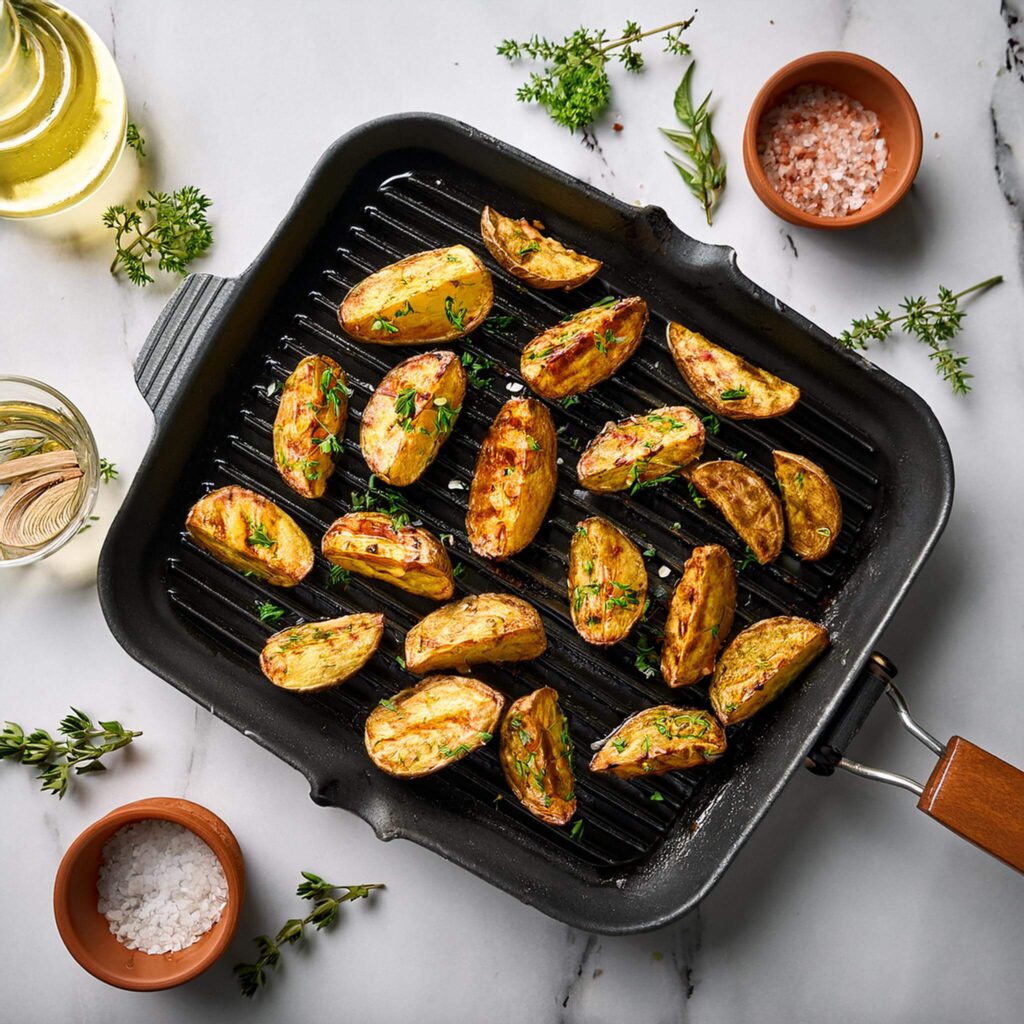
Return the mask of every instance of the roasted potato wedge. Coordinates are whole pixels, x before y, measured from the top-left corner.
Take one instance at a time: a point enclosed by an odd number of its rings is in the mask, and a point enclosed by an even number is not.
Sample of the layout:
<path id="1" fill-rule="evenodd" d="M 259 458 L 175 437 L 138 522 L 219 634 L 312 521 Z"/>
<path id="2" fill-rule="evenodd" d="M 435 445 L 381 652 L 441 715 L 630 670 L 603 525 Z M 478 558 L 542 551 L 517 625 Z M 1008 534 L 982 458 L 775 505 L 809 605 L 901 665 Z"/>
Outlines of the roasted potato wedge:
<path id="1" fill-rule="evenodd" d="M 719 416 L 735 420 L 776 417 L 789 413 L 801 397 L 799 389 L 778 377 L 750 363 L 741 357 L 711 342 L 703 336 L 677 323 L 670 322 L 667 331 L 668 345 L 678 368 L 696 397 Z"/>
<path id="2" fill-rule="evenodd" d="M 260 666 L 264 674 L 277 686 L 300 692 L 311 692 L 335 686 L 348 680 L 362 668 L 378 648 L 384 632 L 384 615 L 377 613 L 360 613 L 320 622 L 306 623 L 277 632 L 267 640 L 260 657 Z"/>
<path id="3" fill-rule="evenodd" d="M 435 459 L 441 447 L 450 435 L 462 406 L 466 388 L 466 376 L 458 356 L 452 351 L 435 351 L 414 356 L 398 364 L 387 373 L 367 403 L 361 420 L 360 445 L 364 458 L 372 472 L 384 481 L 395 486 L 406 486 L 416 481 Z"/>
<path id="4" fill-rule="evenodd" d="M 574 817 L 577 804 L 574 788 L 574 776 L 572 763 L 573 747 L 566 718 L 559 705 L 557 691 L 549 687 L 544 687 L 516 700 L 509 708 L 501 725 L 500 740 L 500 758 L 506 779 L 513 793 L 530 813 L 541 820 L 554 825 L 565 825 Z"/>
<path id="5" fill-rule="evenodd" d="M 708 694 L 716 713 L 724 725 L 733 725 L 750 717 L 772 701 L 828 647 L 830 637 L 824 627 L 803 618 L 782 616 L 758 621 L 737 634 L 719 658 Z"/>
<path id="6" fill-rule="evenodd" d="M 485 245 L 498 264 L 515 277 L 534 288 L 545 290 L 560 288 L 569 291 L 589 281 L 603 267 L 601 262 L 571 250 L 555 239 L 544 236 L 539 229 L 523 218 L 514 220 L 501 214 L 488 206 L 483 209 L 481 217 L 481 232 Z"/>
<path id="7" fill-rule="evenodd" d="M 717 654 L 732 626 L 737 596 L 735 569 L 729 553 L 720 544 L 695 547 L 674 592 L 667 616 L 660 666 L 664 680 L 671 687 L 691 685 L 713 671 Z"/>
<path id="8" fill-rule="evenodd" d="M 418 674 L 449 668 L 463 670 L 474 663 L 507 662 L 534 659 L 543 653 L 547 645 L 546 635 L 539 614 L 528 602 L 513 595 L 489 593 L 471 596 L 440 608 L 425 617 L 407 633 L 405 644 L 405 660 L 408 671 Z"/>
<path id="9" fill-rule="evenodd" d="M 715 505 L 740 537 L 748 545 L 760 564 L 766 564 L 776 559 L 781 551 L 784 535 L 784 522 L 780 501 L 766 483 L 756 472 L 739 462 L 731 460 L 721 460 L 700 464 L 687 471 L 687 476 L 701 494 Z"/>
<path id="10" fill-rule="evenodd" d="M 642 711 L 625 720 L 608 738 L 592 759 L 589 770 L 596 772 L 607 772 L 626 779 L 701 766 L 715 760 L 725 752 L 726 742 L 724 730 L 711 713 L 698 709 L 659 705 Z"/>
<path id="11" fill-rule="evenodd" d="M 285 381 L 273 428 L 273 442 L 275 465 L 288 486 L 303 497 L 318 498 L 324 494 L 328 480 L 334 469 L 334 455 L 342 451 L 338 437 L 343 435 L 347 414 L 347 400 L 350 393 L 344 372 L 336 361 L 323 354 L 303 358 Z"/>
<path id="12" fill-rule="evenodd" d="M 291 517 L 270 500 L 256 492 L 232 485 L 212 491 L 194 504 L 187 516 L 186 529 L 196 543 L 226 565 L 244 572 L 249 572 L 272 584 L 288 587 L 297 585 L 312 569 L 314 558 L 312 545 L 303 531 Z"/>
<path id="13" fill-rule="evenodd" d="M 612 376 L 631 356 L 640 344 L 648 319 L 648 307 L 641 297 L 632 297 L 590 307 L 555 325 L 534 338 L 524 348 L 521 359 L 521 374 L 534 392 L 549 399 L 559 399 L 584 392 Z"/>
<path id="14" fill-rule="evenodd" d="M 577 524 L 570 546 L 568 581 L 570 611 L 573 623 L 580 636 L 590 644 L 609 645 L 617 643 L 626 637 L 644 611 L 648 586 L 647 573 L 643 558 L 635 544 L 610 522 L 597 517 L 590 517 Z"/>
<path id="15" fill-rule="evenodd" d="M 449 675 L 439 675 L 428 678 L 388 699 L 384 699 L 369 715 L 365 725 L 364 742 L 369 757 L 378 768 L 394 777 L 411 779 L 428 775 L 456 762 L 489 741 L 496 730 L 505 699 L 501 693 L 475 679 Z"/>
<path id="16" fill-rule="evenodd" d="M 452 565 L 447 551 L 442 542 L 426 529 L 409 525 L 395 526 L 390 516 L 370 511 L 349 513 L 335 520 L 323 538 L 322 552 L 329 562 L 356 574 L 389 583 L 405 591 L 437 600 L 447 600 L 453 596 L 455 588 Z"/>
<path id="17" fill-rule="evenodd" d="M 577 469 L 579 481 L 586 489 L 601 493 L 608 493 L 629 489 L 636 490 L 653 481 L 675 473 L 699 457 L 703 450 L 705 438 L 704 424 L 689 408 L 679 406 L 658 408 L 606 426 L 589 444 L 580 458 Z"/>
<path id="18" fill-rule="evenodd" d="M 822 560 L 832 549 L 842 528 L 842 506 L 838 492 L 830 478 L 820 466 L 802 456 L 782 451 L 773 451 L 776 478 L 781 492 L 788 541 L 795 553 L 805 561 Z"/>
<path id="19" fill-rule="evenodd" d="M 529 545 L 542 525 L 557 487 L 557 438 L 550 412 L 542 403 L 531 399 L 512 399 L 504 404 L 488 431 L 480 450 L 470 488 L 466 521 L 468 537 L 473 550 L 487 558 L 501 560 L 517 553 Z"/>
<path id="20" fill-rule="evenodd" d="M 425 344 L 455 340 L 468 334 L 483 322 L 493 305 L 493 284 L 491 276 L 477 256 L 463 244 L 417 253 L 379 270 L 359 282 L 348 292 L 339 309 L 339 323 L 349 335 L 360 341 L 386 345 Z"/>

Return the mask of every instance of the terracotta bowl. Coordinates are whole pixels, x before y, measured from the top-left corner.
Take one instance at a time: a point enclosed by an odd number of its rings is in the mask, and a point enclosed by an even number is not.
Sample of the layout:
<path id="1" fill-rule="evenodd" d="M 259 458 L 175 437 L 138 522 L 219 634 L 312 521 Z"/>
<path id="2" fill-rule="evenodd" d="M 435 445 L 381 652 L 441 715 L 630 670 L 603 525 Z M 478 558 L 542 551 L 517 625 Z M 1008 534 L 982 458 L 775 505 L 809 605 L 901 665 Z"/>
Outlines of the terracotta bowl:
<path id="1" fill-rule="evenodd" d="M 784 66 L 767 81 L 755 98 L 746 121 L 743 140 L 744 165 L 752 187 L 764 204 L 780 217 L 799 226 L 838 229 L 855 227 L 876 219 L 894 207 L 909 189 L 919 168 L 922 152 L 922 130 L 917 110 L 908 92 L 892 74 L 874 61 L 853 53 L 830 51 L 806 55 Z M 766 176 L 757 153 L 757 129 L 762 118 L 786 93 L 804 84 L 826 85 L 845 93 L 878 115 L 882 133 L 888 145 L 888 162 L 877 190 L 861 209 L 847 216 L 829 218 L 803 212 L 783 199 L 772 187 Z"/>
<path id="2" fill-rule="evenodd" d="M 69 951 L 82 967 L 109 985 L 133 991 L 153 991 L 169 988 L 191 980 L 212 965 L 225 952 L 234 934 L 244 896 L 244 863 L 239 844 L 223 821 L 206 808 L 186 800 L 160 797 L 142 800 L 119 807 L 86 829 L 69 847 L 58 868 L 54 892 L 54 908 L 58 930 Z M 177 823 L 193 831 L 208 844 L 222 864 L 228 887 L 228 901 L 219 921 L 194 944 L 178 953 L 152 954 L 126 948 L 110 931 L 108 923 L 97 909 L 97 882 L 104 844 L 120 827 L 147 819 L 161 819 Z"/>

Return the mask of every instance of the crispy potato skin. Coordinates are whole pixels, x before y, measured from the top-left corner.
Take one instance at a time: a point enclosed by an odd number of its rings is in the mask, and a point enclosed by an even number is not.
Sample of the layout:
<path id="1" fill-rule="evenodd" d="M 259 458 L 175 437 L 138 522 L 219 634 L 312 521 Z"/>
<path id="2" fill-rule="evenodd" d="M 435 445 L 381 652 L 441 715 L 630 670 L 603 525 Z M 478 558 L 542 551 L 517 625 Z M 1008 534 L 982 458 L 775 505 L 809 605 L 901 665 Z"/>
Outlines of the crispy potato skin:
<path id="1" fill-rule="evenodd" d="M 273 428 L 273 442 L 275 465 L 288 486 L 303 497 L 318 498 L 324 494 L 328 479 L 335 469 L 331 450 L 323 450 L 320 443 L 331 437 L 343 435 L 347 414 L 347 380 L 339 364 L 328 356 L 315 355 L 303 358 L 285 381 Z"/>
<path id="2" fill-rule="evenodd" d="M 765 481 L 756 473 L 741 463 L 731 460 L 719 460 L 698 465 L 687 471 L 688 477 L 700 493 L 715 505 L 762 565 L 773 561 L 780 554 L 784 537 L 784 524 L 781 503 Z"/>
<path id="3" fill-rule="evenodd" d="M 596 516 L 578 523 L 570 544 L 568 579 L 569 604 L 573 623 L 580 636 L 589 643 L 603 646 L 617 643 L 627 636 L 643 612 L 648 588 L 648 580 L 643 558 L 635 544 L 610 522 Z"/>
<path id="4" fill-rule="evenodd" d="M 496 262 L 512 275 L 532 287 L 542 290 L 561 288 L 568 291 L 578 287 L 590 280 L 602 267 L 601 262 L 571 250 L 555 239 L 544 236 L 533 224 L 522 218 L 514 220 L 487 206 L 482 211 L 480 228 L 484 243 Z"/>
<path id="5" fill-rule="evenodd" d="M 539 614 L 528 602 L 512 595 L 491 593 L 471 596 L 440 608 L 425 617 L 407 633 L 405 644 L 406 667 L 411 673 L 422 674 L 446 668 L 464 669 L 479 663 L 529 660 L 540 656 L 547 647 L 546 635 Z"/>
<path id="6" fill-rule="evenodd" d="M 244 572 L 248 571 L 270 583 L 286 587 L 296 586 L 312 569 L 314 557 L 312 545 L 298 524 L 272 501 L 256 492 L 232 485 L 212 491 L 194 504 L 187 516 L 186 529 L 196 543 L 226 565 Z M 266 543 L 258 543 L 261 537 L 266 537 Z"/>
<path id="7" fill-rule="evenodd" d="M 718 544 L 694 548 L 675 589 L 666 620 L 665 636 L 660 665 L 665 682 L 671 687 L 691 685 L 713 671 L 717 654 L 733 623 L 737 594 L 735 570 L 729 553 Z"/>
<path id="8" fill-rule="evenodd" d="M 468 334 L 483 322 L 493 305 L 493 284 L 491 276 L 477 256 L 465 246 L 457 245 L 414 254 L 375 272 L 355 285 L 347 294 L 339 309 L 339 321 L 345 332 L 359 341 L 385 345 L 425 344 L 455 340 Z"/>
<path id="9" fill-rule="evenodd" d="M 313 692 L 341 684 L 356 674 L 367 662 L 379 646 L 384 630 L 384 615 L 377 613 L 360 613 L 321 622 L 309 623 L 279 631 L 267 640 L 260 657 L 260 667 L 270 681 L 282 688 L 300 692 Z"/>
<path id="10" fill-rule="evenodd" d="M 482 444 L 470 488 L 466 521 L 468 537 L 473 550 L 485 557 L 502 561 L 530 544 L 543 523 L 557 485 L 557 438 L 550 411 L 535 399 L 508 400 L 499 411 Z"/>
<path id="11" fill-rule="evenodd" d="M 557 691 L 545 686 L 513 702 L 503 720 L 500 733 L 500 760 L 510 789 L 527 810 L 538 819 L 554 825 L 565 825 L 573 818 L 577 807 L 572 762 L 573 747 L 565 716 L 559 705 Z"/>
<path id="12" fill-rule="evenodd" d="M 590 307 L 555 325 L 534 338 L 524 348 L 521 359 L 521 373 L 533 392 L 550 399 L 559 399 L 584 392 L 612 376 L 632 355 L 640 344 L 648 319 L 648 307 L 640 297 L 624 298 L 607 307 Z"/>
<path id="13" fill-rule="evenodd" d="M 451 431 L 439 416 L 439 407 L 448 407 L 456 417 L 463 404 L 466 388 L 466 376 L 458 356 L 452 351 L 435 351 L 414 356 L 397 365 L 387 373 L 367 403 L 361 420 L 360 447 L 368 466 L 380 479 L 394 486 L 406 486 L 416 481 L 434 460 Z M 405 413 L 411 398 L 410 389 L 416 389 L 410 417 L 399 415 L 399 405 Z"/>
<path id="14" fill-rule="evenodd" d="M 412 779 L 428 775 L 458 761 L 490 740 L 496 730 L 505 699 L 504 695 L 476 679 L 448 675 L 439 675 L 428 678 L 381 703 L 369 715 L 365 725 L 364 742 L 367 753 L 375 765 L 387 774 L 401 778 Z"/>
<path id="15" fill-rule="evenodd" d="M 625 720 L 609 737 L 591 761 L 590 771 L 607 772 L 626 779 L 663 774 L 670 771 L 702 766 L 720 757 L 726 750 L 726 737 L 723 729 L 710 712 L 698 709 L 659 705 L 642 711 Z"/>
<path id="16" fill-rule="evenodd" d="M 711 342 L 703 336 L 677 323 L 669 323 L 667 331 L 668 346 L 679 370 L 698 399 L 719 416 L 735 420 L 776 417 L 789 413 L 801 397 L 799 389 L 778 377 L 748 362 L 741 357 Z M 722 399 L 722 392 L 746 389 L 746 398 Z"/>
<path id="17" fill-rule="evenodd" d="M 356 574 L 389 583 L 405 591 L 437 600 L 449 600 L 455 591 L 452 565 L 447 551 L 441 541 L 424 528 L 411 526 L 395 527 L 389 516 L 376 512 L 352 512 L 334 521 L 323 538 L 322 552 L 329 562 Z"/>
<path id="18" fill-rule="evenodd" d="M 720 657 L 710 686 L 709 695 L 716 714 L 724 725 L 733 725 L 750 717 L 779 696 L 788 685 L 826 649 L 830 641 L 825 628 L 804 618 L 780 616 L 759 621 L 737 634 Z"/>
<path id="19" fill-rule="evenodd" d="M 776 478 L 781 492 L 788 540 L 795 553 L 806 562 L 823 559 L 832 549 L 842 528 L 842 507 L 839 494 L 830 478 L 820 466 L 802 456 L 782 451 L 773 451 Z"/>
<path id="20" fill-rule="evenodd" d="M 677 471 L 699 457 L 704 447 L 705 433 L 702 421 L 686 406 L 658 408 L 608 425 L 588 444 L 578 463 L 577 474 L 582 487 L 595 492 L 610 493 L 623 490 Z"/>

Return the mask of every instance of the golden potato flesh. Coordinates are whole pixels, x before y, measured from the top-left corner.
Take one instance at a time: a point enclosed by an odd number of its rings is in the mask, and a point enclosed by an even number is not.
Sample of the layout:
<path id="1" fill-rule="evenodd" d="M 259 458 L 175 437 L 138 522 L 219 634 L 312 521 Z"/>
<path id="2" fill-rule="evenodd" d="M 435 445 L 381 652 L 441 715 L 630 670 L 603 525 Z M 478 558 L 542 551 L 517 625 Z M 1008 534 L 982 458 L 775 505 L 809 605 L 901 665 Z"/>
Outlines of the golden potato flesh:
<path id="1" fill-rule="evenodd" d="M 732 625 L 735 610 L 737 590 L 734 565 L 726 549 L 718 545 L 708 545 L 695 548 L 675 589 L 667 616 L 660 668 L 666 683 L 671 687 L 691 685 L 713 671 L 717 654 Z"/>
<path id="2" fill-rule="evenodd" d="M 565 825 L 573 818 L 577 806 L 572 762 L 573 748 L 566 718 L 559 705 L 557 691 L 545 686 L 513 702 L 503 720 L 500 735 L 500 758 L 506 779 L 513 793 L 530 813 L 541 820 L 554 825 Z"/>
<path id="3" fill-rule="evenodd" d="M 820 466 L 802 456 L 782 451 L 773 451 L 775 474 L 781 491 L 788 541 L 795 553 L 805 561 L 821 560 L 832 550 L 842 526 L 842 508 L 839 494 L 830 478 Z"/>
<path id="4" fill-rule="evenodd" d="M 677 323 L 669 323 L 667 333 L 668 345 L 678 368 L 696 397 L 716 414 L 734 420 L 777 417 L 788 413 L 800 399 L 799 389 L 778 377 L 750 363 L 741 357 L 711 342 L 702 335 Z"/>
<path id="5" fill-rule="evenodd" d="M 325 558 L 332 564 L 359 575 L 389 583 L 405 591 L 437 600 L 448 600 L 455 592 L 453 570 L 448 553 L 441 541 L 424 528 L 408 525 L 396 526 L 388 515 L 372 511 L 350 513 L 334 521 L 323 538 L 322 549 Z"/>
<path id="6" fill-rule="evenodd" d="M 596 772 L 606 772 L 627 779 L 702 766 L 720 757 L 726 750 L 725 732 L 710 712 L 698 709 L 660 705 L 642 711 L 627 719 L 611 734 L 591 761 L 590 770 Z"/>
<path id="7" fill-rule="evenodd" d="M 609 493 L 628 489 L 633 492 L 678 473 L 680 469 L 697 459 L 703 451 L 705 436 L 703 423 L 689 408 L 678 406 L 655 409 L 606 426 L 588 445 L 578 462 L 577 473 L 581 485 L 592 492 Z"/>
<path id="8" fill-rule="evenodd" d="M 369 469 L 382 480 L 395 486 L 406 486 L 416 481 L 435 459 L 441 447 L 451 434 L 463 403 L 466 387 L 466 376 L 458 356 L 452 351 L 435 351 L 414 356 L 397 365 L 387 373 L 367 403 L 362 416 L 360 431 L 360 446 Z"/>
<path id="9" fill-rule="evenodd" d="M 336 361 L 323 354 L 303 358 L 284 383 L 273 428 L 273 441 L 275 464 L 282 477 L 291 489 L 304 497 L 317 498 L 324 494 L 328 480 L 334 469 L 334 456 L 341 453 L 340 437 L 344 434 L 349 390 L 344 372 Z"/>
<path id="10" fill-rule="evenodd" d="M 424 344 L 454 340 L 469 334 L 485 320 L 493 303 L 493 285 L 491 276 L 477 256 L 462 244 L 415 254 L 375 272 L 355 285 L 347 294 L 339 309 L 339 323 L 349 335 L 360 341 L 386 345 Z"/>
<path id="11" fill-rule="evenodd" d="M 604 519 L 592 517 L 578 523 L 570 545 L 568 584 L 570 611 L 573 623 L 579 635 L 590 644 L 609 645 L 617 643 L 625 638 L 643 613 L 646 603 L 648 580 L 643 558 L 636 545 L 616 527 Z"/>
<path id="12" fill-rule="evenodd" d="M 630 357 L 640 344 L 648 319 L 648 307 L 640 297 L 631 297 L 612 302 L 603 302 L 582 311 L 548 329 L 527 344 L 521 356 L 521 374 L 534 392 L 549 399 L 559 399 L 584 392 L 612 376 Z"/>
<path id="13" fill-rule="evenodd" d="M 481 232 L 485 245 L 498 264 L 515 277 L 532 287 L 543 290 L 562 288 L 567 291 L 578 287 L 590 280 L 602 267 L 601 262 L 571 250 L 555 239 L 544 236 L 538 228 L 523 218 L 514 220 L 499 213 L 488 206 L 483 209 L 481 217 Z"/>
<path id="14" fill-rule="evenodd" d="M 721 656 L 716 667 L 709 692 L 715 712 L 724 725 L 733 725 L 750 717 L 780 695 L 787 686 L 827 648 L 830 638 L 824 627 L 803 618 L 782 616 L 759 621 L 739 633 L 731 642 Z"/>
<path id="15" fill-rule="evenodd" d="M 380 770 L 397 777 L 411 779 L 428 775 L 456 762 L 491 740 L 496 729 L 506 697 L 476 679 L 438 674 L 381 702 L 369 715 L 365 726 L 364 743 L 369 757 Z"/>
<path id="16" fill-rule="evenodd" d="M 190 509 L 185 528 L 196 543 L 226 565 L 244 572 L 249 572 L 272 584 L 288 587 L 297 585 L 312 569 L 314 557 L 312 545 L 298 524 L 273 502 L 256 492 L 232 485 L 211 492 L 202 498 Z"/>
<path id="17" fill-rule="evenodd" d="M 341 684 L 356 674 L 367 662 L 379 646 L 384 630 L 384 615 L 377 613 L 359 613 L 326 621 L 309 623 L 279 631 L 267 640 L 260 657 L 260 666 L 265 675 L 277 686 L 299 692 L 312 692 Z"/>
<path id="18" fill-rule="evenodd" d="M 739 462 L 731 460 L 720 460 L 697 465 L 687 472 L 687 476 L 701 494 L 715 505 L 740 537 L 750 548 L 760 564 L 765 564 L 776 559 L 781 551 L 784 535 L 784 524 L 781 504 L 766 482 L 755 472 Z"/>
<path id="19" fill-rule="evenodd" d="M 405 643 L 406 668 L 412 673 L 422 674 L 446 668 L 464 669 L 478 663 L 519 661 L 538 658 L 546 649 L 547 639 L 539 614 L 528 602 L 512 595 L 491 593 L 471 596 L 440 608 L 428 615 L 408 632 Z"/>
<path id="20" fill-rule="evenodd" d="M 487 558 L 502 560 L 522 550 L 533 540 L 543 522 L 556 490 L 557 476 L 557 438 L 551 414 L 543 404 L 531 399 L 511 399 L 499 411 L 482 444 L 470 488 L 466 521 L 468 537 L 473 550 Z"/>

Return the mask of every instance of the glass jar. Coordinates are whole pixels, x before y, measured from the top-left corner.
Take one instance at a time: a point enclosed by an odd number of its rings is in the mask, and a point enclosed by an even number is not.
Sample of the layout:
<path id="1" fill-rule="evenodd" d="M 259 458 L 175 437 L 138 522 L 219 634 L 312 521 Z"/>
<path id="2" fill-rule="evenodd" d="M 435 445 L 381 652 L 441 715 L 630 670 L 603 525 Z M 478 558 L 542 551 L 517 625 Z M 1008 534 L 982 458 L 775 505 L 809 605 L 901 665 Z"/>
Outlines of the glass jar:
<path id="1" fill-rule="evenodd" d="M 78 409 L 63 395 L 41 382 L 19 376 L 0 376 L 0 467 L 6 464 L 13 454 L 59 448 L 73 450 L 82 473 L 69 505 L 70 517 L 54 534 L 29 547 L 0 547 L 0 569 L 32 563 L 51 555 L 86 528 L 96 500 L 100 477 L 97 447 L 90 427 Z M 0 483 L 0 501 L 6 487 Z"/>
<path id="2" fill-rule="evenodd" d="M 0 0 L 0 217 L 31 218 L 62 211 L 86 199 L 104 183 L 117 164 L 125 145 L 127 110 L 124 88 L 113 58 L 99 37 L 79 18 L 48 0 Z"/>

